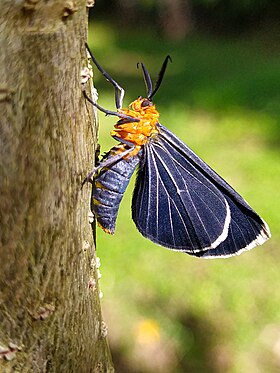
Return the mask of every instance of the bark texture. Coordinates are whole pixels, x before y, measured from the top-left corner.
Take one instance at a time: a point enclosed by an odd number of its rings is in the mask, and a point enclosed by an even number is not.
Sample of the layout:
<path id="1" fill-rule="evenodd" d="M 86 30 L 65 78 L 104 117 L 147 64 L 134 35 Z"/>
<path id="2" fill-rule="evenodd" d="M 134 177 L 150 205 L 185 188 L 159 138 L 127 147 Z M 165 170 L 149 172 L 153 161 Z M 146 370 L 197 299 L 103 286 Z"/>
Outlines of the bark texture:
<path id="1" fill-rule="evenodd" d="M 87 10 L 85 1 L 39 0 L 5 1 L 1 3 L 0 26 L 0 113 L 1 117 L 0 136 L 0 359 L 0 372 L 113 372 L 106 337 L 106 326 L 102 321 L 96 272 L 96 262 L 92 227 L 89 223 L 89 187 L 81 188 L 81 181 L 93 165 L 92 161 L 96 139 L 93 108 L 85 102 L 81 90 L 80 71 L 87 63 L 84 44 L 87 36 Z"/>

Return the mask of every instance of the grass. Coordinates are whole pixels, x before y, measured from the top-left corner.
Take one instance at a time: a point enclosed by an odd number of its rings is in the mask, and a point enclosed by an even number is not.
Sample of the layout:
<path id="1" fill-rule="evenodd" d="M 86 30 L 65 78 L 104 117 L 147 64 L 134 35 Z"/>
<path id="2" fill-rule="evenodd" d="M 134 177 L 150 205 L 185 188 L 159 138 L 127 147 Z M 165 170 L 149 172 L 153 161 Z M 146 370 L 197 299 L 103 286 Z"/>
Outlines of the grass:
<path id="1" fill-rule="evenodd" d="M 262 247 L 241 256 L 225 260 L 206 261 L 164 249 L 143 238 L 136 229 L 131 219 L 131 197 L 134 181 L 132 180 L 121 204 L 115 236 L 109 236 L 97 229 L 97 252 L 101 259 L 101 286 L 104 296 L 102 303 L 104 316 L 109 328 L 109 338 L 117 371 L 124 373 L 146 373 L 151 372 L 174 373 L 197 372 L 276 372 L 280 362 L 279 354 L 280 324 L 279 312 L 280 306 L 279 284 L 280 280 L 278 244 L 280 239 L 279 190 L 280 180 L 279 144 L 280 127 L 280 65 L 279 50 L 270 50 L 269 45 L 253 37 L 241 39 L 213 39 L 202 36 L 194 36 L 181 43 L 172 43 L 144 30 L 116 30 L 113 25 L 95 22 L 92 28 L 91 48 L 102 66 L 126 89 L 125 106 L 139 95 L 145 95 L 141 74 L 136 68 L 137 61 L 143 61 L 155 77 L 165 55 L 170 54 L 173 59 L 161 88 L 154 99 L 161 114 L 161 122 L 174 132 L 192 148 L 239 191 L 270 225 L 273 238 Z M 99 104 L 112 110 L 114 103 L 114 93 L 112 88 L 95 70 L 94 81 L 99 93 Z M 115 120 L 99 114 L 101 151 L 106 152 L 115 142 L 108 136 Z"/>

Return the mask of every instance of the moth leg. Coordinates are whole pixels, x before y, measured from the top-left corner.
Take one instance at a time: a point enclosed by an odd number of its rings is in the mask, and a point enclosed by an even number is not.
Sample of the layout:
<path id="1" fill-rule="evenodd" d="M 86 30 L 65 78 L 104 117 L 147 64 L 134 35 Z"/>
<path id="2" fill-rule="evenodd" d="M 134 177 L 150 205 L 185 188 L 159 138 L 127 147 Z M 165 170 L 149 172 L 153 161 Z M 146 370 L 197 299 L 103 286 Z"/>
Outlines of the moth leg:
<path id="1" fill-rule="evenodd" d="M 103 112 L 107 115 L 114 115 L 124 119 L 126 119 L 130 122 L 137 122 L 140 120 L 136 118 L 114 111 L 108 110 L 102 107 L 96 103 L 89 97 L 85 91 L 83 91 L 84 97 L 94 106 L 99 110 Z"/>
<path id="2" fill-rule="evenodd" d="M 102 162 L 97 166 L 93 168 L 93 169 L 82 182 L 82 188 L 86 182 L 88 182 L 93 183 L 92 179 L 91 179 L 93 175 L 97 173 L 99 169 L 110 166 L 110 165 L 115 163 L 119 160 L 124 157 L 135 149 L 135 145 L 134 145 L 128 149 L 109 158 Z M 123 140 L 119 142 L 127 143 L 126 142 L 126 140 L 120 139 Z"/>
<path id="3" fill-rule="evenodd" d="M 115 135 L 111 137 L 113 138 L 117 141 L 118 141 L 123 144 L 127 145 L 131 147 L 133 147 L 133 149 L 135 148 L 135 144 L 134 143 L 119 137 Z"/>

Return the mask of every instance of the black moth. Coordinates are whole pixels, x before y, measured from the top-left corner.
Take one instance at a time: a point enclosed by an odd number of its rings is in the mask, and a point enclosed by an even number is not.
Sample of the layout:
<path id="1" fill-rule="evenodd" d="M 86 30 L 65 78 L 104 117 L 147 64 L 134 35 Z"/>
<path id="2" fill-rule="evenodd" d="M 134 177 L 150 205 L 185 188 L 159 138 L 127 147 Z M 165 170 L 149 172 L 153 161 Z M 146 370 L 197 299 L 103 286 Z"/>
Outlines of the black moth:
<path id="1" fill-rule="evenodd" d="M 154 88 L 149 74 L 143 64 L 141 64 L 147 89 L 147 98 L 140 97 L 130 104 L 130 109 L 122 109 L 124 91 L 103 69 L 89 50 L 94 64 L 115 88 L 115 94 L 117 111 L 109 111 L 95 103 L 84 93 L 86 98 L 95 106 L 108 115 L 116 115 L 119 119 L 112 134 L 119 143 L 108 152 L 84 181 L 91 181 L 93 185 L 93 209 L 99 225 L 108 233 L 114 233 L 117 215 L 120 203 L 133 172 L 138 166 L 138 173 L 132 201 L 132 217 L 139 231 L 150 240 L 167 248 L 206 258 L 227 257 L 239 254 L 265 242 L 270 236 L 269 227 L 261 218 L 229 184 L 214 171 L 174 134 L 157 121 L 158 113 L 151 99 L 159 88 L 170 56 L 165 59 Z"/>

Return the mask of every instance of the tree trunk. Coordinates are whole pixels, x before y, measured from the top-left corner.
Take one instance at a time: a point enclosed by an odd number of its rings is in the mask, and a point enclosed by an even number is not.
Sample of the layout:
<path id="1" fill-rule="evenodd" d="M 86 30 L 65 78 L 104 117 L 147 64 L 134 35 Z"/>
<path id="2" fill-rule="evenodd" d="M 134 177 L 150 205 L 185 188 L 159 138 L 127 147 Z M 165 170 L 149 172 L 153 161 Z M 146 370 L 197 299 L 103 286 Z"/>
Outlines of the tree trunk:
<path id="1" fill-rule="evenodd" d="M 191 1 L 187 0 L 159 0 L 159 4 L 161 5 L 161 22 L 164 34 L 167 37 L 174 40 L 181 40 L 185 38 L 187 34 L 191 32 L 193 28 L 193 21 L 192 12 Z"/>
<path id="2" fill-rule="evenodd" d="M 106 336 L 106 328 L 101 316 L 93 232 L 89 219 L 89 190 L 87 186 L 81 192 L 81 181 L 92 167 L 96 135 L 93 108 L 85 102 L 81 91 L 80 72 L 87 62 L 84 44 L 87 36 L 87 11 L 85 1 L 39 0 L 11 1 L 5 0 L 1 6 L 0 23 L 0 113 L 1 117 L 0 138 L 0 357 L 0 372 L 86 372 L 113 372 Z"/>

